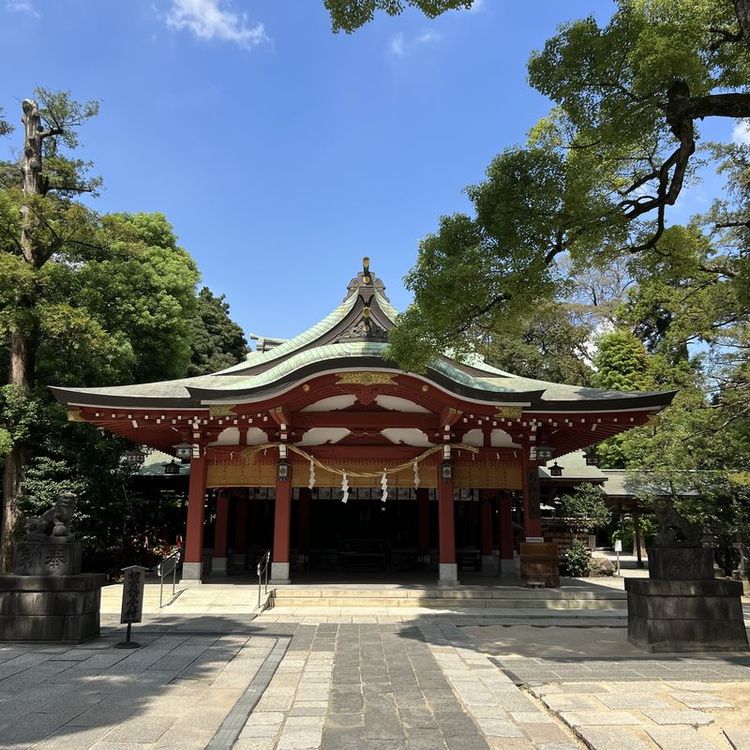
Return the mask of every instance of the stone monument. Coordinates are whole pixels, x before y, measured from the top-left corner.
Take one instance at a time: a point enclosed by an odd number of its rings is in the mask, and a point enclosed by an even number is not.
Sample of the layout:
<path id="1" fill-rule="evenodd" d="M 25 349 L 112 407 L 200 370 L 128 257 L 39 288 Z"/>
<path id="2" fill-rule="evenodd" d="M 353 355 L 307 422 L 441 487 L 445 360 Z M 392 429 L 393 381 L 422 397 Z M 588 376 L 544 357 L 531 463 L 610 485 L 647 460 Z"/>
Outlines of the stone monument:
<path id="1" fill-rule="evenodd" d="M 670 506 L 663 504 L 656 508 L 660 532 L 653 547 L 648 548 L 649 579 L 625 578 L 628 603 L 628 641 L 651 652 L 744 650 L 748 647 L 741 602 L 742 584 L 737 581 L 714 578 L 713 549 L 703 544 L 703 530 L 697 525 L 688 523 Z"/>
<path id="2" fill-rule="evenodd" d="M 105 579 L 101 574 L 81 574 L 81 546 L 73 538 L 70 527 L 75 506 L 75 496 L 71 493 L 61 493 L 55 505 L 40 516 L 27 519 L 25 526 L 25 538 L 15 546 L 15 574 L 0 575 L 0 640 L 81 642 L 99 636 L 100 591 Z"/>

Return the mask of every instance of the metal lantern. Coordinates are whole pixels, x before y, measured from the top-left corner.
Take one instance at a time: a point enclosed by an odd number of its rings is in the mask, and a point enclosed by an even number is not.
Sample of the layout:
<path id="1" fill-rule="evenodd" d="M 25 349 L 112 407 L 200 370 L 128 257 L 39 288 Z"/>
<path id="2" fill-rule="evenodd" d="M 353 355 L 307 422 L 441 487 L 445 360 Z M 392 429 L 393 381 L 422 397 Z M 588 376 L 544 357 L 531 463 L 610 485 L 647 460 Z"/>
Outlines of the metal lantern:
<path id="1" fill-rule="evenodd" d="M 452 479 L 453 476 L 452 465 L 451 461 L 445 459 L 442 463 L 442 476 L 444 481 L 448 481 Z"/>
<path id="2" fill-rule="evenodd" d="M 180 443 L 173 446 L 175 450 L 176 457 L 182 460 L 187 460 L 191 458 L 193 453 L 193 448 L 192 444 L 188 443 Z"/>
<path id="3" fill-rule="evenodd" d="M 552 467 L 549 468 L 550 475 L 554 477 L 558 477 L 562 476 L 563 472 L 563 467 L 558 465 L 557 461 L 555 461 Z"/>
<path id="4" fill-rule="evenodd" d="M 552 457 L 552 447 L 545 445 L 538 445 L 535 452 L 536 456 L 536 460 L 541 461 L 549 461 Z"/>
<path id="5" fill-rule="evenodd" d="M 180 471 L 180 466 L 173 460 L 163 466 L 164 474 L 171 476 L 179 475 Z"/>
<path id="6" fill-rule="evenodd" d="M 286 481 L 289 477 L 289 463 L 285 460 L 280 460 L 277 468 L 278 474 L 278 479 L 281 481 Z"/>
<path id="7" fill-rule="evenodd" d="M 586 465 L 591 466 L 598 466 L 599 462 L 598 457 L 595 452 L 593 448 L 591 448 L 585 451 L 585 461 Z"/>
<path id="8" fill-rule="evenodd" d="M 142 466 L 145 460 L 145 455 L 143 451 L 139 449 L 133 449 L 127 451 L 123 454 L 123 458 L 125 462 L 132 466 Z"/>

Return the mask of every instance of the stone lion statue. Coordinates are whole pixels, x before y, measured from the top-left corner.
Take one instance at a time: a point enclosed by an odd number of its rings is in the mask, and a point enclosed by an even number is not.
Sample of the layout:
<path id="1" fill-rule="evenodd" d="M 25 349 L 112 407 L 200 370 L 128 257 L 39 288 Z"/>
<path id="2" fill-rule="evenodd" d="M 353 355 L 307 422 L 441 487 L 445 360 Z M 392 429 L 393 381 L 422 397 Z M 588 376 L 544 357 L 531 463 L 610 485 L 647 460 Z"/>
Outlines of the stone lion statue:
<path id="1" fill-rule="evenodd" d="M 75 507 L 76 495 L 71 492 L 61 492 L 54 506 L 39 516 L 27 518 L 25 524 L 26 540 L 42 542 L 51 540 L 62 541 L 69 541 L 72 536 L 70 527 Z"/>

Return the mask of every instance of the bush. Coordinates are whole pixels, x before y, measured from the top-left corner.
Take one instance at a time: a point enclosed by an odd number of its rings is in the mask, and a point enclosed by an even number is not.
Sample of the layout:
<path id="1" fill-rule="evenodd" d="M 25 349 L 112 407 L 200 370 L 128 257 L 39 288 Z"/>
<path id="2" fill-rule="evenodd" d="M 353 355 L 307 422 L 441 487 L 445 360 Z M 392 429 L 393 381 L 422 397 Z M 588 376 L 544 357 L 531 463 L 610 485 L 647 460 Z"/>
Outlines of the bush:
<path id="1" fill-rule="evenodd" d="M 571 577 L 585 577 L 589 576 L 592 556 L 591 552 L 585 542 L 579 539 L 573 539 L 570 548 L 562 554 L 560 564 L 560 569 L 561 575 Z"/>
<path id="2" fill-rule="evenodd" d="M 615 563 L 606 558 L 594 556 L 590 560 L 589 575 L 593 577 L 610 577 L 615 575 L 616 569 Z"/>

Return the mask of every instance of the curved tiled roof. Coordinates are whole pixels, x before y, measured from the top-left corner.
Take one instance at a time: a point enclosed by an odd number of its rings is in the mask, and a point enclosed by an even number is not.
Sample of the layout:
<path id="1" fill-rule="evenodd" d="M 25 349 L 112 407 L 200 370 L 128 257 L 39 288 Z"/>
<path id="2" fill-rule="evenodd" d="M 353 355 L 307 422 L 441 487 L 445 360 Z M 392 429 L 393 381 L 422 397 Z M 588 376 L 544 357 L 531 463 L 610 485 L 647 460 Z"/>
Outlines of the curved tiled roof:
<path id="1" fill-rule="evenodd" d="M 327 372 L 346 369 L 385 370 L 398 373 L 398 365 L 387 360 L 387 332 L 394 326 L 398 314 L 385 295 L 382 282 L 365 271 L 352 280 L 345 300 L 323 319 L 299 335 L 263 352 L 257 352 L 240 363 L 210 375 L 152 383 L 101 388 L 52 388 L 57 399 L 71 405 L 115 405 L 176 407 L 197 406 L 203 403 L 236 399 L 248 401 L 267 398 L 302 379 Z M 671 401 L 672 393 L 628 393 L 587 388 L 519 377 L 489 365 L 476 355 L 469 355 L 461 363 L 447 354 L 433 361 L 424 376 L 439 386 L 466 398 L 494 403 L 521 402 L 530 404 L 532 408 L 565 408 L 582 409 L 591 404 L 617 409 L 662 407 Z"/>

